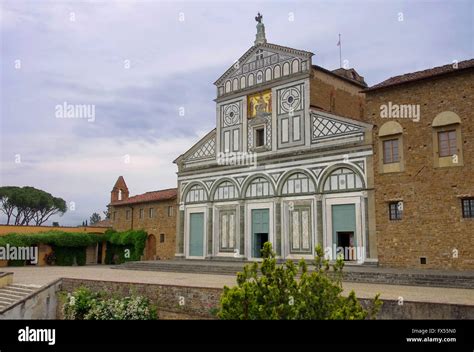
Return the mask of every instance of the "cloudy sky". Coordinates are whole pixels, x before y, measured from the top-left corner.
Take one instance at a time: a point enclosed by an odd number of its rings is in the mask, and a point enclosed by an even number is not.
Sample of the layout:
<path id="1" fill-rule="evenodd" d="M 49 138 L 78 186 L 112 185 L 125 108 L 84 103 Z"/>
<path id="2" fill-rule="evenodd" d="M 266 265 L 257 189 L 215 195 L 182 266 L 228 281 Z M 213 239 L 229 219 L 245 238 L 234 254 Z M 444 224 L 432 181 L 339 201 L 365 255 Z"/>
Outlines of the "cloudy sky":
<path id="1" fill-rule="evenodd" d="M 132 194 L 176 186 L 176 166 L 171 162 L 215 126 L 214 98 L 216 92 L 213 82 L 252 45 L 256 33 L 254 17 L 258 11 L 263 13 L 268 42 L 314 52 L 313 63 L 333 70 L 339 66 L 338 33 L 342 34 L 342 57 L 372 85 L 392 76 L 474 57 L 473 2 L 468 0 L 430 1 L 234 1 L 48 1 L 0 0 L 0 30 L 1 52 L 0 91 L 1 185 L 34 186 L 75 203 L 75 209 L 51 221 L 59 221 L 61 225 L 78 225 L 95 211 L 102 212 L 109 200 L 111 188 L 119 175 L 123 175 Z M 66 103 L 95 105 L 95 119 L 61 119 L 56 117 L 56 106 Z"/>

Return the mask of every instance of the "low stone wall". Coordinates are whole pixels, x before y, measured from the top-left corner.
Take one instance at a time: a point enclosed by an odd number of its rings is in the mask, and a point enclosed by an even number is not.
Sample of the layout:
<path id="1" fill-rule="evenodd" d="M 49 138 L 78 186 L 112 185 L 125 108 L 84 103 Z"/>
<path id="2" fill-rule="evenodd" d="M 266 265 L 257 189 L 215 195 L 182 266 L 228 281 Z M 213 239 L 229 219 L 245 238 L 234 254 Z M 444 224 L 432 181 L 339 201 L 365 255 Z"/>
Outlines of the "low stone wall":
<path id="1" fill-rule="evenodd" d="M 474 306 L 470 305 L 422 302 L 405 301 L 400 305 L 398 300 L 383 300 L 383 305 L 377 316 L 377 320 L 404 320 L 411 319 L 446 320 L 463 320 L 467 319 L 470 320 L 474 319 Z M 364 307 L 368 307 L 372 301 L 368 299 L 358 299 Z"/>
<path id="2" fill-rule="evenodd" d="M 56 313 L 58 300 L 57 293 L 60 289 L 62 279 L 58 279 L 27 296 L 10 306 L 5 310 L 0 312 L 0 319 L 56 319 Z"/>
<path id="3" fill-rule="evenodd" d="M 150 299 L 158 308 L 158 314 L 161 319 L 216 319 L 211 310 L 218 307 L 220 297 L 223 289 L 152 284 L 88 280 L 64 278 L 62 284 L 62 291 L 71 292 L 82 286 L 87 287 L 94 291 L 102 291 L 111 295 L 116 294 L 122 296 L 133 294 L 141 295 Z M 474 319 L 474 306 L 455 304 L 446 304 L 423 302 L 404 301 L 402 306 L 397 300 L 383 300 L 383 305 L 376 319 Z M 370 305 L 373 300 L 367 299 L 360 299 L 361 304 L 366 307 Z"/>
<path id="4" fill-rule="evenodd" d="M 140 295 L 149 298 L 158 308 L 158 313 L 160 318 L 181 319 L 212 319 L 216 317 L 212 314 L 213 308 L 217 308 L 222 290 L 217 288 L 209 288 L 139 283 L 129 283 L 109 281 L 103 281 L 63 278 L 61 289 L 62 291 L 71 292 L 80 287 L 86 287 L 94 291 L 101 291 L 111 296 L 113 295 L 126 296 L 133 294 Z"/>

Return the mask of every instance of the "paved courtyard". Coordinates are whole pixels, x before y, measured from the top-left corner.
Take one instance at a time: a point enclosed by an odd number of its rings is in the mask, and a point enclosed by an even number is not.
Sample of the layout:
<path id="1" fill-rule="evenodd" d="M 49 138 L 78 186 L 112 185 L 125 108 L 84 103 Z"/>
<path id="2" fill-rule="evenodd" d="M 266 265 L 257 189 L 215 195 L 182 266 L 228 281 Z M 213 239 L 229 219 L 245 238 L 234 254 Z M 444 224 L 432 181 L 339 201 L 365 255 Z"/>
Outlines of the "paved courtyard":
<path id="1" fill-rule="evenodd" d="M 68 267 L 8 267 L 3 270 L 14 273 L 14 282 L 43 285 L 62 277 L 109 281 L 130 282 L 176 285 L 202 287 L 210 287 L 221 288 L 225 285 L 230 286 L 235 285 L 235 277 L 227 275 L 220 275 L 185 273 L 127 270 L 113 269 L 109 266 L 101 266 Z M 393 299 L 398 300 L 401 296 L 404 301 L 414 301 L 444 303 L 474 305 L 474 290 L 470 289 L 448 288 L 392 285 L 373 284 L 365 283 L 343 282 L 345 292 L 354 290 L 358 298 L 371 298 L 380 293 L 382 299 Z"/>

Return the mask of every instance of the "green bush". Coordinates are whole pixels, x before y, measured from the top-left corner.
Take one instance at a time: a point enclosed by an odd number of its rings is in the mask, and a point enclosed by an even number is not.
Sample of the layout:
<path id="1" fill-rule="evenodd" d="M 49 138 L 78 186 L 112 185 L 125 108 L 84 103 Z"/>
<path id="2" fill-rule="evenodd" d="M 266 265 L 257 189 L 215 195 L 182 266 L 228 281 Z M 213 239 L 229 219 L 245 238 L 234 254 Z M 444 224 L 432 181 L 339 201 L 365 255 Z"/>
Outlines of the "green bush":
<path id="1" fill-rule="evenodd" d="M 107 252 L 109 252 L 109 247 L 111 253 L 108 254 L 110 263 L 113 263 L 117 261 L 121 262 L 128 261 L 138 261 L 143 254 L 146 245 L 147 233 L 143 230 L 131 230 L 122 232 L 118 232 L 114 230 L 106 230 L 105 237 L 107 241 Z M 130 251 L 130 256 L 126 258 L 125 254 L 127 249 Z M 107 261 L 107 253 L 106 255 L 106 263 Z M 117 260 L 113 260 L 115 256 Z M 114 246 L 110 246 L 111 243 Z"/>
<path id="2" fill-rule="evenodd" d="M 220 301 L 220 310 L 217 315 L 221 319 L 246 320 L 271 319 L 285 320 L 304 319 L 316 319 L 325 320 L 342 319 L 349 320 L 374 318 L 382 304 L 376 295 L 371 309 L 365 310 L 359 303 L 353 291 L 346 297 L 342 296 L 342 271 L 344 263 L 342 259 L 338 260 L 334 266 L 334 272 L 330 274 L 328 261 L 323 259 L 323 252 L 320 246 L 316 248 L 315 271 L 308 272 L 306 263 L 302 259 L 297 266 L 292 261 L 288 261 L 283 265 L 276 265 L 275 254 L 272 250 L 271 244 L 267 242 L 264 246 L 263 253 L 263 262 L 259 268 L 258 262 L 244 266 L 244 271 L 237 274 L 237 286 L 232 288 L 225 286 Z"/>
<path id="3" fill-rule="evenodd" d="M 8 244 L 19 247 L 30 246 L 41 244 L 44 244 L 59 247 L 86 247 L 95 244 L 104 240 L 105 236 L 101 234 L 80 233 L 57 231 L 50 231 L 48 232 L 37 233 L 31 234 L 11 233 L 4 236 L 0 237 L 0 246 L 4 246 Z"/>
<path id="4" fill-rule="evenodd" d="M 8 266 L 15 267 L 24 266 L 26 265 L 26 261 L 24 260 L 9 260 L 8 262 Z"/>
<path id="5" fill-rule="evenodd" d="M 154 320 L 158 319 L 156 307 L 152 305 L 147 298 L 140 296 L 135 296 L 120 298 L 108 298 L 103 294 L 99 293 L 95 293 L 86 288 L 80 288 L 68 295 L 63 307 L 63 314 L 66 319 L 79 320 Z"/>
<path id="6" fill-rule="evenodd" d="M 55 256 L 55 265 L 62 266 L 70 266 L 75 264 L 81 266 L 85 265 L 86 261 L 86 247 L 59 247 L 53 246 L 52 248 Z"/>

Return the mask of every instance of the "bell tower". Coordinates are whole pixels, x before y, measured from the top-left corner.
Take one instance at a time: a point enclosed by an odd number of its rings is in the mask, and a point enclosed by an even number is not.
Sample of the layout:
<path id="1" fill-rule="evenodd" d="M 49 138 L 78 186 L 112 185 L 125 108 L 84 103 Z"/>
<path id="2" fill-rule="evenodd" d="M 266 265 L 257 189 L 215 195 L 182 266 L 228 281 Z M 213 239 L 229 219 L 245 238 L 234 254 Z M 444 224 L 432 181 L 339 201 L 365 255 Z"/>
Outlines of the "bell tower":
<path id="1" fill-rule="evenodd" d="M 111 203 L 117 202 L 118 201 L 127 200 L 129 197 L 129 191 L 124 179 L 123 176 L 119 176 L 111 192 Z"/>

